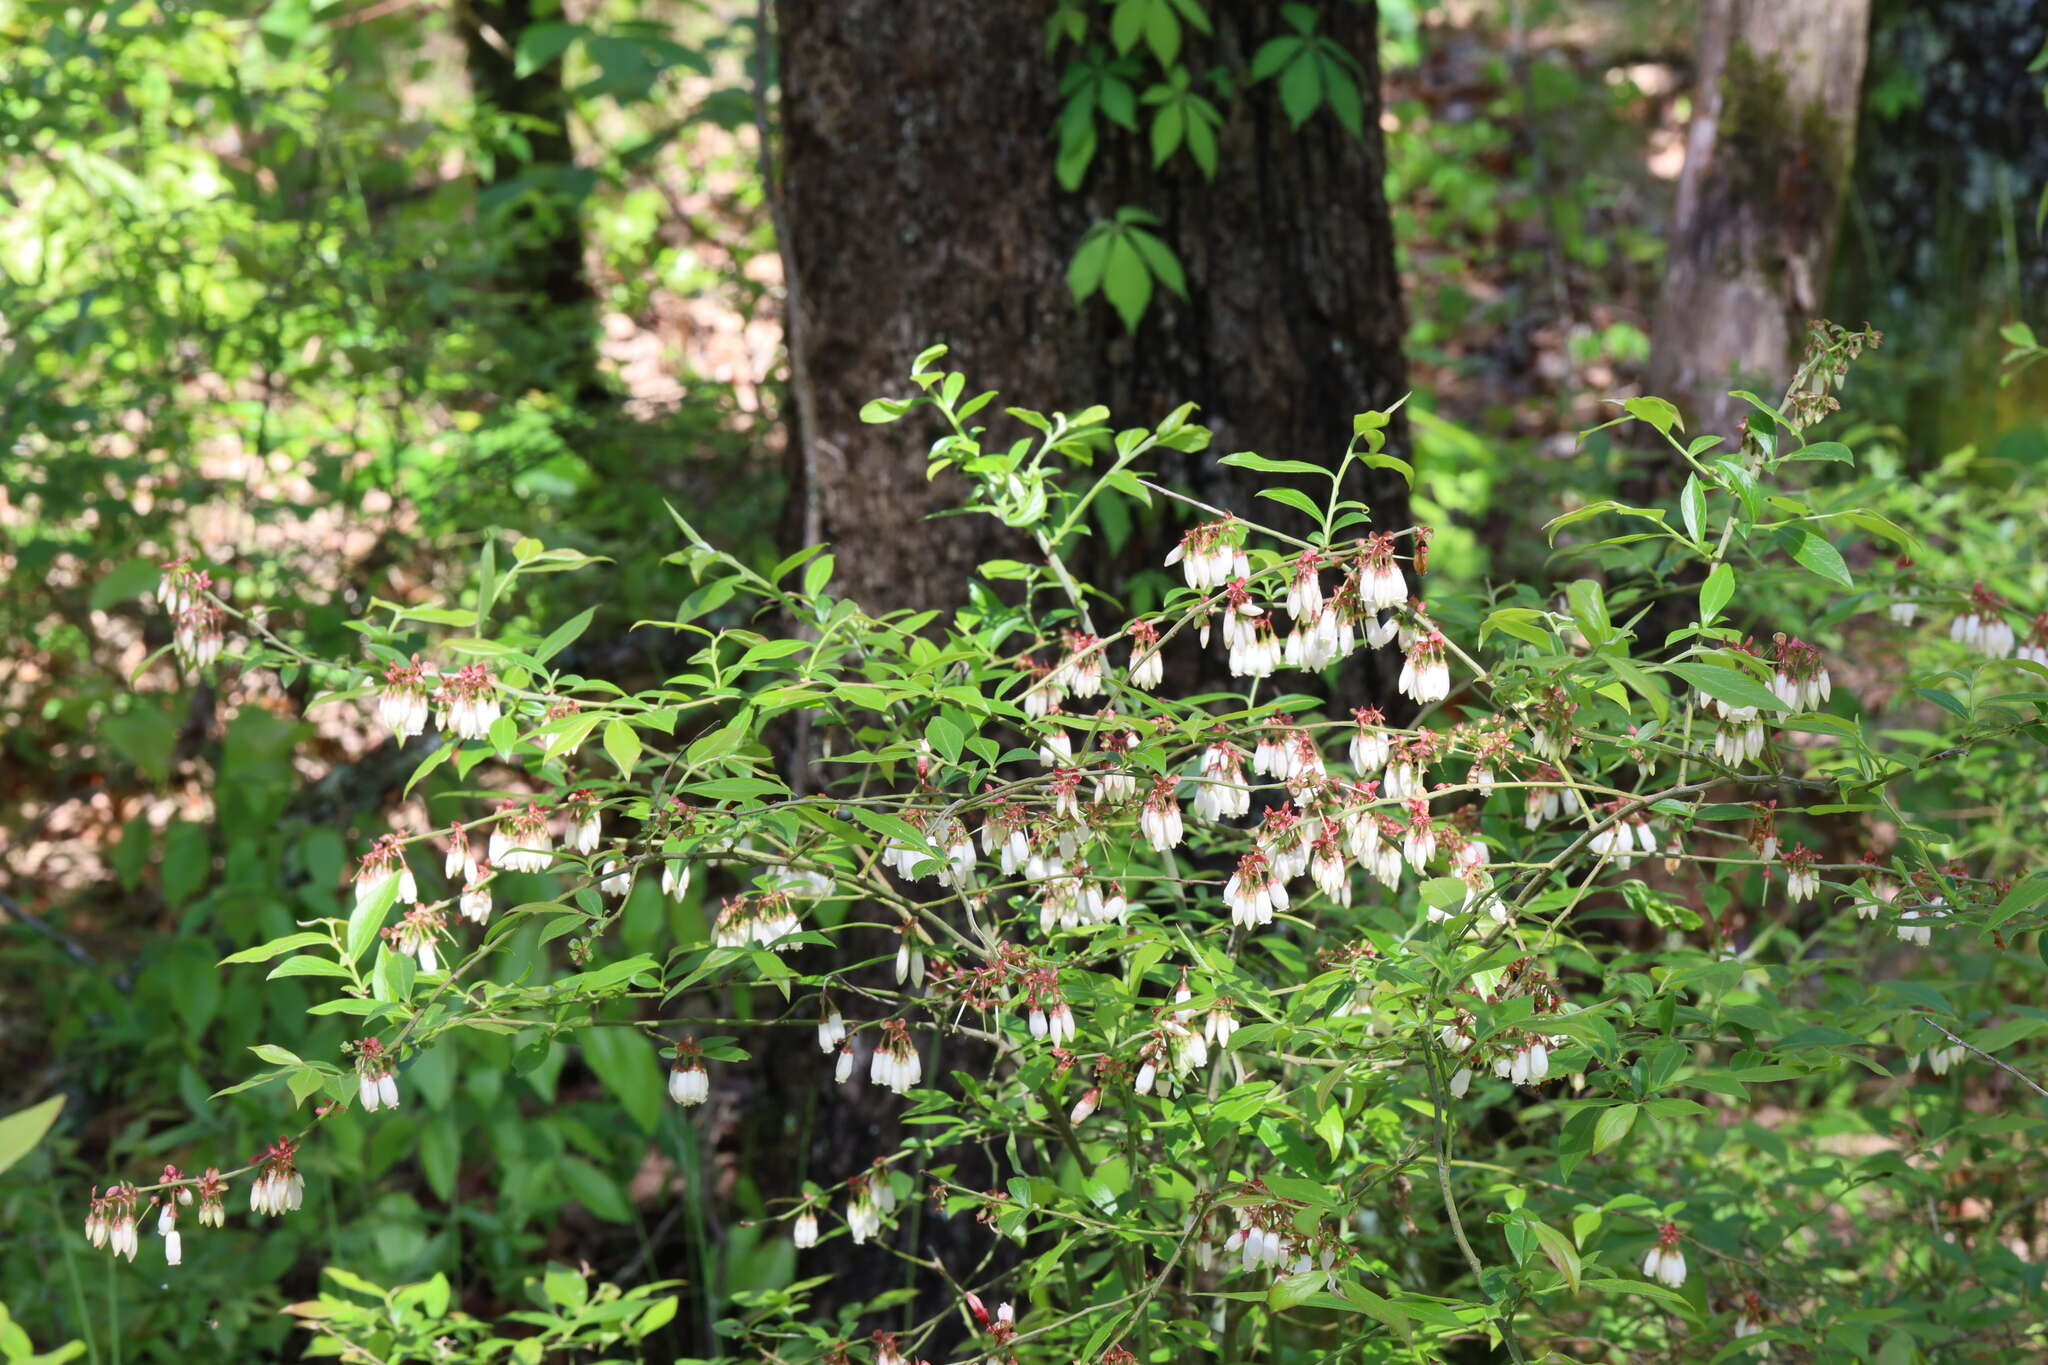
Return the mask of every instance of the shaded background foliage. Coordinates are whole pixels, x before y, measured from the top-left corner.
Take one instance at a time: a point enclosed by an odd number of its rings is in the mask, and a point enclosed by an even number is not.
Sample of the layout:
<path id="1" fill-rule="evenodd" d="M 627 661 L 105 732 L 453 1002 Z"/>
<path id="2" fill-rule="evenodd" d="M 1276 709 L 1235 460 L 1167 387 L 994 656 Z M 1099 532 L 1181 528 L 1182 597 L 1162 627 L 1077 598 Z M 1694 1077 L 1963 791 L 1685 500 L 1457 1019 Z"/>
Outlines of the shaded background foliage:
<path id="1" fill-rule="evenodd" d="M 379 829 L 411 766 L 379 732 L 305 707 L 305 679 L 182 692 L 158 661 L 166 627 L 138 604 L 162 558 L 191 551 L 338 653 L 366 601 L 455 600 L 499 529 L 614 559 L 613 593 L 593 604 L 544 579 L 509 603 L 516 625 L 597 611 L 574 664 L 632 684 L 674 672 L 676 644 L 631 622 L 673 613 L 692 588 L 647 512 L 664 495 L 765 566 L 807 531 L 802 395 L 880 392 L 942 321 L 910 297 L 894 363 L 809 350 L 810 374 L 793 373 L 781 340 L 792 303 L 774 219 L 843 267 L 845 332 L 883 215 L 835 237 L 824 205 L 783 197 L 777 50 L 751 6 L 644 0 L 576 5 L 68 4 L 0 2 L 0 172 L 9 232 L 0 244 L 0 623 L 13 645 L 0 666 L 0 1041 L 8 1099 L 67 1097 L 54 1137 L 0 1178 L 0 1287 L 39 1342 L 86 1336 L 95 1359 L 286 1358 L 294 1349 L 278 1304 L 307 1296 L 330 1262 L 388 1283 L 447 1271 L 472 1312 L 502 1310 L 539 1261 L 586 1262 L 609 1279 L 683 1278 L 686 1302 L 663 1346 L 708 1356 L 739 1294 L 785 1294 L 798 1272 L 785 1242 L 748 1224 L 792 1179 L 838 1177 L 888 1119 L 782 1068 L 734 1081 L 701 1125 L 661 1106 L 655 1062 L 591 1038 L 535 1061 L 469 1034 L 407 1073 L 422 1102 L 390 1121 L 337 1118 L 316 1167 L 318 1215 L 192 1251 L 178 1281 L 85 1256 L 74 1236 L 79 1193 L 96 1179 L 195 1149 L 252 1153 L 281 1122 L 266 1091 L 209 1102 L 260 1039 L 332 1056 L 346 1027 L 304 1014 L 313 993 L 213 966 L 223 953 L 337 909 L 346 862 Z M 1382 2 L 1377 11 L 1386 220 L 1402 286 L 1389 315 L 1353 319 L 1384 353 L 1376 392 L 1324 395 L 1333 412 L 1391 401 L 1405 353 L 1416 517 L 1439 525 L 1436 592 L 1559 576 L 1533 525 L 1621 486 L 1634 452 L 1572 435 L 1641 383 L 1694 57 L 1685 6 Z M 2038 218 L 2048 174 L 2037 5 L 1890 0 L 1877 5 L 1830 308 L 1889 332 L 1843 422 L 1889 476 L 1898 521 L 1965 514 L 1957 571 L 2042 534 L 2043 366 L 1998 387 L 1996 338 L 2048 285 Z M 1043 57 L 1042 94 L 1011 125 L 1046 227 L 1019 271 L 1042 285 L 1020 337 L 1057 327 L 1081 339 L 1090 363 L 1018 362 L 1050 392 L 1003 383 L 1019 403 L 1171 402 L 1237 359 L 1203 347 L 1201 307 L 1165 289 L 1134 333 L 1101 297 L 1078 305 L 1061 291 L 1080 234 L 1160 179 L 1142 138 L 1109 129 L 1096 179 L 1068 192 L 1055 182 L 1058 56 Z M 1176 163 L 1169 237 L 1192 272 L 1231 254 L 1229 231 L 1209 210 L 1234 184 Z M 1988 756 L 1956 765 L 1956 824 L 2017 860 L 2030 833 L 1994 793 L 2014 778 Z M 1092 530 L 1135 602 L 1170 531 L 1154 512 L 1107 499 Z M 643 886 L 622 923 L 628 949 L 702 931 L 700 898 L 672 906 Z M 872 1297 L 894 1274 L 879 1260 L 826 1291 L 827 1304 Z M 1280 364 L 1241 400 L 1289 408 L 1294 367 Z M 441 771 L 422 786 L 427 807 L 486 782 Z M 1270 215 L 1283 231 L 1319 213 L 1293 194 Z M 1235 438 L 1268 450 L 1266 422 L 1245 420 Z"/>

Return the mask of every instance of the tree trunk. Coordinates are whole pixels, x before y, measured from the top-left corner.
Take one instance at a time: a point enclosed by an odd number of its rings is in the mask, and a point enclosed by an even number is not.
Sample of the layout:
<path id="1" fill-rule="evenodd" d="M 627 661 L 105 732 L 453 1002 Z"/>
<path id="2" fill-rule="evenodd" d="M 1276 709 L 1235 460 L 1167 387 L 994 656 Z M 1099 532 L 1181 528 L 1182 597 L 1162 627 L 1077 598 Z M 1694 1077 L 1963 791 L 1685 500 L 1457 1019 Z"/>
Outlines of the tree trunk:
<path id="1" fill-rule="evenodd" d="M 1666 274 L 1656 307 L 1647 390 L 1678 403 L 1691 431 L 1734 437 L 1748 405 L 1726 393 L 1746 388 L 1773 402 L 1822 302 L 1853 151 L 1869 14 L 1869 0 L 1705 0 L 1694 110 L 1678 192 Z"/>
<path id="2" fill-rule="evenodd" d="M 985 519 L 923 520 L 957 492 L 924 480 L 926 432 L 858 423 L 860 404 L 881 392 L 900 392 L 908 362 L 924 344 L 944 341 L 975 387 L 999 388 L 1008 404 L 1069 411 L 1103 401 L 1124 425 L 1156 421 L 1181 401 L 1196 401 L 1218 437 L 1213 453 L 1162 466 L 1162 474 L 1204 500 L 1270 519 L 1291 516 L 1275 504 L 1253 503 L 1247 476 L 1216 461 L 1235 449 L 1327 463 L 1342 455 L 1355 411 L 1386 406 L 1402 394 L 1400 301 L 1384 190 L 1373 4 L 1328 4 L 1320 31 L 1342 43 L 1362 66 L 1363 138 L 1344 133 L 1326 109 L 1291 130 L 1272 82 L 1242 87 L 1251 52 L 1285 28 L 1269 6 L 1216 16 L 1217 32 L 1183 59 L 1194 72 L 1224 66 L 1241 87 L 1225 105 L 1216 179 L 1207 182 L 1183 155 L 1154 172 L 1145 136 L 1110 130 L 1078 194 L 1055 181 L 1057 86 L 1066 55 L 1045 53 L 1043 7 L 962 0 L 778 0 L 782 90 L 782 189 L 792 283 L 802 311 L 790 347 L 802 383 L 799 479 L 810 533 L 839 544 L 840 582 L 870 609 L 949 605 L 974 564 L 996 552 Z M 1189 279 L 1186 301 L 1158 292 L 1132 337 L 1100 296 L 1076 307 L 1066 287 L 1066 265 L 1088 224 L 1127 204 L 1155 212 Z M 1383 528 L 1407 525 L 1406 487 L 1379 474 L 1356 484 Z"/>
<path id="3" fill-rule="evenodd" d="M 520 293 L 513 310 L 527 342 L 524 352 L 545 362 L 547 379 L 585 406 L 602 401 L 605 391 L 599 375 L 595 345 L 595 299 L 587 277 L 578 207 L 582 196 L 573 179 L 578 173 L 568 126 L 568 104 L 559 56 L 521 76 L 515 58 L 523 35 L 536 23 L 533 0 L 462 0 L 455 11 L 466 54 L 466 67 L 476 102 L 533 121 L 520 129 L 530 153 L 523 161 L 499 156 L 484 185 L 496 189 L 519 177 L 530 177 L 543 193 L 554 193 L 560 201 L 547 213 L 523 206 L 512 217 L 512 242 L 504 275 L 509 286 Z"/>

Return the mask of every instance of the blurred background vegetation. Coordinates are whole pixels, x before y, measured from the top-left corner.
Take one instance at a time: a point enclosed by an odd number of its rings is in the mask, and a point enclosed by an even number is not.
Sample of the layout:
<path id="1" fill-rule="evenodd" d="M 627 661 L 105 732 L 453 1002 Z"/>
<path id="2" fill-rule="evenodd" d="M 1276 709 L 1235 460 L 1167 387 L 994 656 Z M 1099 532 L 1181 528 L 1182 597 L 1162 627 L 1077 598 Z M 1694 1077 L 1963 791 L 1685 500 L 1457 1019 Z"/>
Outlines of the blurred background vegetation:
<path id="1" fill-rule="evenodd" d="M 531 1302 L 523 1279 L 549 1258 L 628 1283 L 683 1278 L 693 1309 L 664 1331 L 674 1354 L 715 1356 L 717 1318 L 792 1289 L 793 1256 L 749 1227 L 759 1169 L 802 1176 L 815 1118 L 778 1091 L 725 1093 L 705 1128 L 662 1106 L 652 1058 L 564 1048 L 525 1075 L 478 1036 L 420 1059 L 401 1118 L 338 1117 L 309 1163 L 309 1213 L 258 1235 L 193 1239 L 178 1274 L 87 1254 L 75 1231 L 93 1182 L 206 1150 L 246 1157 L 284 1121 L 265 1091 L 206 1100 L 247 1073 L 250 1042 L 336 1056 L 345 1020 L 306 1016 L 308 993 L 214 965 L 225 953 L 337 908 L 346 862 L 384 823 L 410 762 L 356 717 L 306 708 L 299 678 L 178 689 L 157 656 L 168 626 L 140 605 L 163 559 L 188 553 L 338 654 L 368 604 L 453 598 L 491 539 L 513 531 L 616 560 L 613 594 L 598 603 L 548 598 L 547 580 L 513 608 L 550 623 L 595 606 L 575 666 L 628 683 L 674 671 L 636 619 L 668 615 L 689 588 L 650 509 L 667 497 L 739 554 L 770 564 L 811 525 L 793 474 L 800 395 L 783 337 L 790 307 L 777 224 L 778 51 L 769 10 L 731 0 L 0 1 L 0 684 L 0 1113 L 52 1093 L 67 1101 L 50 1139 L 0 1175 L 0 1296 L 39 1345 L 81 1338 L 92 1361 L 290 1358 L 297 1348 L 281 1305 L 310 1297 L 328 1264 L 389 1284 L 444 1272 L 480 1316 Z M 1543 519 L 1626 486 L 1632 451 L 1574 437 L 1643 387 L 1696 85 L 1698 6 L 1635 0 L 1381 0 L 1377 11 L 1385 194 L 1404 310 L 1416 518 L 1438 524 L 1436 593 L 1549 576 Z M 1858 447 L 1894 519 L 1963 515 L 1962 578 L 1988 546 L 2039 547 L 2048 513 L 2047 365 L 2000 384 L 2001 328 L 2043 318 L 2048 20 L 2035 0 L 1877 0 L 1825 315 L 1883 329 L 1830 433 Z M 643 886 L 624 923 L 629 949 L 697 926 Z M 1954 811 L 2012 774 L 1959 764 Z M 1151 539 L 1112 505 L 1099 529 L 1114 548 Z M 903 371 L 896 369 L 807 378 L 877 393 Z M 1023 112 L 1027 138 L 1050 138 L 1052 110 Z"/>

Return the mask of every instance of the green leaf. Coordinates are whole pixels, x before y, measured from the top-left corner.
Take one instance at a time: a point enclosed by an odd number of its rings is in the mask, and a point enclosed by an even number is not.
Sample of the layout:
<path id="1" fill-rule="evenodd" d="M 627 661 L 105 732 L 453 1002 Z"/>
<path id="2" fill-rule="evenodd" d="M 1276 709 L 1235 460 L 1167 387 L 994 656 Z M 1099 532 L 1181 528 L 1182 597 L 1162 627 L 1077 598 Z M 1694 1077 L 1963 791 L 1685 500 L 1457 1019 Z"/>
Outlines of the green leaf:
<path id="1" fill-rule="evenodd" d="M 1701 622 L 1710 625 L 1720 614 L 1732 597 L 1735 587 L 1735 575 L 1731 566 L 1725 562 L 1716 564 L 1702 584 L 1699 595 Z"/>
<path id="2" fill-rule="evenodd" d="M 965 732 L 956 720 L 944 715 L 932 717 L 926 726 L 925 737 L 933 751 L 949 763 L 958 764 L 965 740 Z"/>
<path id="3" fill-rule="evenodd" d="M 1258 489 L 1257 496 L 1281 503 L 1303 513 L 1315 522 L 1320 523 L 1324 509 L 1306 494 L 1299 490 L 1287 488 Z"/>
<path id="4" fill-rule="evenodd" d="M 1249 72 L 1250 79 L 1254 82 L 1270 78 L 1289 64 L 1302 47 L 1302 39 L 1291 36 L 1272 38 L 1262 45 L 1254 55 Z"/>
<path id="5" fill-rule="evenodd" d="M 1265 473 L 1313 475 L 1328 478 L 1332 472 L 1323 466 L 1303 461 L 1274 459 L 1251 452 L 1237 452 L 1220 458 L 1219 463 L 1226 466 L 1244 468 Z"/>
<path id="6" fill-rule="evenodd" d="M 1297 130 L 1302 127 L 1322 102 L 1323 91 L 1318 64 L 1311 53 L 1304 52 L 1284 68 L 1279 79 L 1282 106 L 1292 126 Z"/>
<path id="7" fill-rule="evenodd" d="M 329 942 L 327 934 L 309 931 L 302 931 L 283 936 L 254 947 L 239 951 L 221 959 L 217 965 L 227 965 L 263 962 L 300 948 Z"/>
<path id="8" fill-rule="evenodd" d="M 1595 1126 L 1593 1141 L 1593 1151 L 1597 1154 L 1610 1148 L 1622 1140 L 1632 1129 L 1639 1114 L 1639 1106 L 1633 1103 L 1624 1103 L 1602 1110 Z"/>
<path id="9" fill-rule="evenodd" d="M 65 1096 L 60 1094 L 10 1114 L 0 1121 L 0 1174 L 5 1172 L 36 1147 L 56 1120 L 65 1102 Z"/>
<path id="10" fill-rule="evenodd" d="M 396 900 L 399 888 L 399 878 L 391 877 L 375 895 L 357 903 L 351 911 L 346 934 L 346 961 L 356 963 L 376 939 L 378 933 L 382 928 L 387 914 Z"/>
<path id="11" fill-rule="evenodd" d="M 1324 1139 L 1334 1162 L 1342 1148 L 1345 1132 L 1342 1110 L 1337 1104 L 1331 1103 L 1325 1107 L 1315 1126 L 1315 1133 Z"/>
<path id="12" fill-rule="evenodd" d="M 632 726 L 623 720 L 614 719 L 606 723 L 603 733 L 603 747 L 619 769 L 622 777 L 630 778 L 641 752 L 641 742 Z"/>
<path id="13" fill-rule="evenodd" d="M 1338 1290 L 1342 1297 L 1364 1314 L 1386 1325 L 1405 1341 L 1411 1338 L 1411 1319 L 1399 1306 L 1349 1280 L 1339 1283 Z"/>
<path id="14" fill-rule="evenodd" d="M 556 1167 L 566 1192 L 594 1216 L 605 1221 L 623 1224 L 633 1220 L 632 1208 L 616 1182 L 585 1160 L 570 1155 L 558 1159 Z"/>
<path id="15" fill-rule="evenodd" d="M 1153 277 L 1143 258 L 1127 234 L 1119 233 L 1111 239 L 1103 277 L 1103 291 L 1119 315 L 1128 332 L 1134 332 L 1148 305 L 1153 291 Z"/>
<path id="16" fill-rule="evenodd" d="M 593 607 L 586 609 L 558 627 L 535 649 L 533 657 L 540 662 L 545 663 L 581 636 L 593 619 L 595 611 Z"/>
<path id="17" fill-rule="evenodd" d="M 1580 1288 L 1581 1260 L 1571 1241 L 1561 1232 L 1543 1223 L 1532 1220 L 1526 1225 L 1546 1255 L 1564 1277 L 1574 1293 Z M 1595 1151 L 1601 1150 L 1596 1136 Z"/>
<path id="18" fill-rule="evenodd" d="M 1305 1303 L 1323 1290 L 1326 1278 L 1324 1272 L 1314 1269 L 1280 1278 L 1271 1285 L 1266 1296 L 1267 1307 L 1277 1312 Z"/>
<path id="19" fill-rule="evenodd" d="M 665 1091 L 665 1082 L 653 1047 L 635 1030 L 624 1027 L 591 1027 L 580 1030 L 576 1036 L 591 1069 L 618 1100 L 643 1133 L 652 1134 L 658 1124 Z"/>
<path id="20" fill-rule="evenodd" d="M 418 1152 L 421 1171 L 430 1188 L 444 1203 L 454 1198 L 460 1162 L 460 1130 L 452 1116 L 442 1115 L 421 1126 L 418 1144 Z"/>
<path id="21" fill-rule="evenodd" d="M 1615 1278 L 1596 1278 L 1582 1281 L 1582 1288 L 1599 1292 L 1631 1294 L 1649 1298 L 1665 1304 L 1688 1318 L 1693 1316 L 1692 1304 L 1681 1295 L 1661 1284 L 1653 1281 Z"/>
<path id="22" fill-rule="evenodd" d="M 118 604 L 150 594 L 162 576 L 162 568 L 152 558 L 143 557 L 128 560 L 111 570 L 94 584 L 88 603 L 93 610 L 104 611 Z"/>
<path id="23" fill-rule="evenodd" d="M 404 786 L 402 795 L 409 795 L 415 786 L 429 774 L 461 753 L 460 743 L 450 739 L 443 739 L 416 765 Z"/>
<path id="24" fill-rule="evenodd" d="M 1984 928 L 1995 929 L 2013 917 L 2030 909 L 2048 898 L 2048 874 L 2036 873 L 2014 885 L 1987 917 Z"/>
<path id="25" fill-rule="evenodd" d="M 1950 693 L 1936 689 L 1917 686 L 1913 691 L 1916 695 L 1950 713 L 1959 719 L 1967 721 L 1970 717 L 1969 708 L 1959 699 Z"/>
<path id="26" fill-rule="evenodd" d="M 1496 631 L 1510 635 L 1542 648 L 1549 646 L 1552 642 L 1546 630 L 1537 623 L 1545 619 L 1545 613 L 1531 608 L 1505 607 L 1494 610 L 1481 624 L 1477 641 L 1483 646 L 1490 634 Z"/>
<path id="27" fill-rule="evenodd" d="M 347 967 L 329 959 L 308 955 L 301 955 L 287 959 L 267 974 L 266 980 L 303 976 L 317 976 L 353 980 L 352 976 Z"/>
<path id="28" fill-rule="evenodd" d="M 294 1107 L 302 1107 L 308 1098 L 324 1089 L 331 1077 L 310 1067 L 304 1067 L 289 1073 L 286 1078 L 287 1088 L 293 1099 Z"/>
<path id="29" fill-rule="evenodd" d="M 1592 579 L 1578 579 L 1569 584 L 1566 591 L 1567 602 L 1572 612 L 1575 624 L 1591 645 L 1598 646 L 1606 643 L 1615 636 L 1601 583 Z"/>
<path id="30" fill-rule="evenodd" d="M 1696 541 L 1700 539 L 1705 512 L 1704 493 L 1697 477 L 1689 474 L 1680 496 L 1681 516 L 1689 536 Z"/>
<path id="31" fill-rule="evenodd" d="M 502 585 L 496 569 L 495 540 L 486 537 L 481 548 L 476 597 L 474 628 L 479 637 L 484 634 L 488 618 Z"/>
<path id="32" fill-rule="evenodd" d="M 1734 706 L 1755 708 L 1760 712 L 1783 712 L 1789 710 L 1786 704 L 1768 688 L 1745 673 L 1717 665 L 1687 662 L 1664 665 L 1665 669 L 1707 695 Z"/>
<path id="33" fill-rule="evenodd" d="M 1437 877 L 1423 882 L 1419 889 L 1419 894 L 1426 905 L 1438 909 L 1450 909 L 1462 904 L 1467 893 L 1466 884 L 1458 877 Z"/>
<path id="34" fill-rule="evenodd" d="M 1154 117 L 1150 130 L 1150 140 L 1154 167 L 1163 165 L 1180 145 L 1183 139 L 1185 115 L 1182 105 L 1178 103 L 1168 103 L 1160 108 Z"/>
<path id="35" fill-rule="evenodd" d="M 525 26 L 519 34 L 515 56 L 515 75 L 522 79 L 541 69 L 561 56 L 572 43 L 585 36 L 588 31 L 583 25 L 557 22 Z"/>
<path id="36" fill-rule="evenodd" d="M 1779 538 L 1797 562 L 1816 575 L 1845 587 L 1853 587 L 1853 582 L 1840 553 L 1826 538 L 1804 527 L 1791 527 L 1780 531 Z"/>
<path id="37" fill-rule="evenodd" d="M 1154 277 L 1170 291 L 1184 299 L 1188 296 L 1184 272 L 1178 258 L 1167 244 L 1154 233 L 1132 228 L 1127 235 L 1137 248 Z"/>
<path id="38" fill-rule="evenodd" d="M 1675 428 L 1682 431 L 1684 426 L 1679 410 L 1667 400 L 1653 396 L 1642 396 L 1628 399 L 1623 404 L 1625 410 L 1631 415 L 1653 426 L 1662 434 L 1668 435 Z"/>
<path id="39" fill-rule="evenodd" d="M 860 421 L 867 424 L 886 424 L 900 419 L 918 400 L 873 399 L 865 403 L 861 408 L 858 415 Z"/>

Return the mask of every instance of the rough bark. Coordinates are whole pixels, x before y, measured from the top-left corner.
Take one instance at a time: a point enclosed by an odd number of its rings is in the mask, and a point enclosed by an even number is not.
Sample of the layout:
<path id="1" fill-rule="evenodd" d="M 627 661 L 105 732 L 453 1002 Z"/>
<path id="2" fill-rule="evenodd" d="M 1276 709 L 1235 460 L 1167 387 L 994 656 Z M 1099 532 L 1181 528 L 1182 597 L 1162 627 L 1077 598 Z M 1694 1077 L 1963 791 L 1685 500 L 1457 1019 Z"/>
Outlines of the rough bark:
<path id="1" fill-rule="evenodd" d="M 810 387 L 801 463 L 816 531 L 839 545 L 840 582 L 873 610 L 956 602 L 967 571 L 992 553 L 990 524 L 981 519 L 923 520 L 955 495 L 924 480 L 925 432 L 903 426 L 863 427 L 856 414 L 867 397 L 898 390 L 909 359 L 931 341 L 953 346 L 952 363 L 1014 405 L 1071 410 L 1101 401 L 1124 423 L 1155 421 L 1181 401 L 1196 401 L 1218 436 L 1211 453 L 1162 472 L 1207 500 L 1251 512 L 1250 489 L 1215 457 L 1236 449 L 1328 462 L 1342 454 L 1354 412 L 1391 403 L 1402 391 L 1400 302 L 1382 181 L 1374 6 L 1330 4 L 1323 30 L 1346 44 L 1364 66 L 1365 138 L 1351 139 L 1325 112 L 1291 131 L 1270 85 L 1250 87 L 1231 101 L 1213 184 L 1181 160 L 1155 173 L 1142 135 L 1110 134 L 1079 194 L 1065 193 L 1054 179 L 1056 84 L 1064 58 L 1045 55 L 1041 6 L 958 0 L 779 0 L 784 201 L 805 322 L 791 342 Z M 1189 300 L 1156 297 L 1133 338 L 1099 298 L 1076 308 L 1066 288 L 1065 265 L 1087 224 L 1127 203 L 1156 212 L 1189 277 Z M 1267 7 L 1216 7 L 1218 33 L 1185 59 L 1198 72 L 1218 63 L 1241 74 L 1257 42 L 1281 30 Z M 1377 478 L 1358 485 L 1388 527 L 1407 524 L 1405 487 Z"/>
<path id="2" fill-rule="evenodd" d="M 1061 203 L 1067 235 L 1051 248 L 1065 251 L 1090 221 L 1132 203 L 1156 212 L 1189 277 L 1189 300 L 1158 292 L 1134 339 L 1099 300 L 1073 315 L 1079 337 L 1064 347 L 1064 392 L 1106 403 L 1123 417 L 1154 421 L 1182 401 L 1197 401 L 1216 438 L 1210 454 L 1188 461 L 1178 473 L 1197 497 L 1281 524 L 1291 515 L 1253 497 L 1263 478 L 1216 463 L 1215 455 L 1241 450 L 1316 463 L 1336 463 L 1351 437 L 1354 414 L 1394 403 L 1404 391 L 1403 313 L 1384 183 L 1386 166 L 1380 119 L 1376 6 L 1347 3 L 1323 5 L 1319 29 L 1359 59 L 1365 137 L 1354 138 L 1325 110 L 1293 129 L 1270 82 L 1252 87 L 1226 108 L 1215 179 L 1208 180 L 1183 156 L 1155 171 L 1145 138 L 1110 137 L 1081 194 Z M 1186 59 L 1194 71 L 1220 65 L 1242 79 L 1258 46 L 1278 32 L 1270 7 L 1213 6 L 1216 33 Z M 1361 477 L 1351 491 L 1374 505 L 1376 525 L 1392 529 L 1408 524 L 1406 486 L 1396 475 Z M 1405 424 L 1390 439 L 1405 446 Z"/>
<path id="3" fill-rule="evenodd" d="M 1695 105 L 1677 197 L 1665 278 L 1656 307 L 1647 390 L 1678 403 L 1691 430 L 1733 437 L 1747 406 L 1726 393 L 1741 388 L 1775 398 L 1822 302 L 1853 151 L 1869 15 L 1869 0 L 1708 0 L 1703 8 Z"/>

